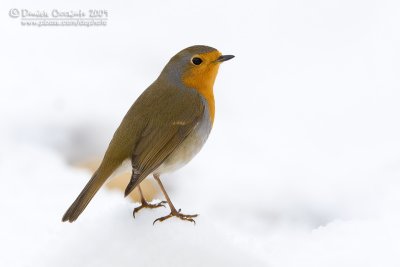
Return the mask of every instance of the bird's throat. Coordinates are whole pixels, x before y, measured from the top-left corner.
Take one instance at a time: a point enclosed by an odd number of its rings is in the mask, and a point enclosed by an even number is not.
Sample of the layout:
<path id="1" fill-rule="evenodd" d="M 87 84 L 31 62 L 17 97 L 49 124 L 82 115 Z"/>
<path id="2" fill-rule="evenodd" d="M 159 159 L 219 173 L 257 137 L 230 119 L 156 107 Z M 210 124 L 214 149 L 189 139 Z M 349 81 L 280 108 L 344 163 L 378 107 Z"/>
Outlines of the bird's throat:
<path id="1" fill-rule="evenodd" d="M 201 74 L 192 74 L 188 73 L 188 74 L 183 76 L 183 81 L 184 85 L 190 88 L 194 88 L 196 90 L 204 97 L 207 102 L 209 110 L 210 119 L 213 124 L 215 113 L 215 102 L 214 98 L 213 89 L 214 83 L 218 72 L 219 64 L 210 68 L 205 72 Z"/>

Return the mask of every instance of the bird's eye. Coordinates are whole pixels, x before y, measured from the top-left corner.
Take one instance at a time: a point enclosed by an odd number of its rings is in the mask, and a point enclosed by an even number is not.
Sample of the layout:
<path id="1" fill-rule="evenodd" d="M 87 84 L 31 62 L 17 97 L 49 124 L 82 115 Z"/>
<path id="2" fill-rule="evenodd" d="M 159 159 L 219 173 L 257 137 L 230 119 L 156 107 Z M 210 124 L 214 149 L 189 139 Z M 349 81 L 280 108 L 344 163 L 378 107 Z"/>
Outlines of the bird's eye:
<path id="1" fill-rule="evenodd" d="M 193 57 L 195 58 L 192 58 L 192 63 L 195 65 L 199 65 L 203 62 L 201 58 L 197 57 Z"/>

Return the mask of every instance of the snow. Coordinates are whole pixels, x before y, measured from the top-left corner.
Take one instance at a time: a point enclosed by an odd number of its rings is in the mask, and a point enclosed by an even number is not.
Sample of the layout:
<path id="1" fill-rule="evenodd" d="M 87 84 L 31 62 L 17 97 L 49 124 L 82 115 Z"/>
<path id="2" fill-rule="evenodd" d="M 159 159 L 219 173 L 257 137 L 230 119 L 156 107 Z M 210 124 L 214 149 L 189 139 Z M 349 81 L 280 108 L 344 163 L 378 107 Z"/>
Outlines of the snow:
<path id="1" fill-rule="evenodd" d="M 164 1 L 152 2 L 114 1 L 57 3 L 44 0 L 16 3 L 8 0 L 1 2 L 0 83 L 0 207 L 2 214 L 0 225 L 0 266 L 245 266 L 400 266 L 400 123 L 400 51 L 400 4 L 395 1 L 268 1 L 192 2 Z M 196 225 L 174 219 L 152 225 L 153 220 L 167 214 L 169 209 L 144 210 L 132 219 L 133 204 L 120 192 L 102 188 L 76 223 L 61 223 L 61 217 L 90 177 L 90 171 L 75 167 L 84 161 L 101 157 L 116 127 L 134 100 L 156 77 L 169 58 L 183 48 L 194 44 L 206 44 L 237 57 L 222 65 L 215 85 L 216 107 L 215 126 L 207 143 L 198 156 L 183 169 L 162 178 L 175 205 L 185 213 L 200 213 Z M 8 11 L 15 7 L 35 10 L 107 8 L 110 15 L 107 27 L 26 27 L 8 16 Z"/>

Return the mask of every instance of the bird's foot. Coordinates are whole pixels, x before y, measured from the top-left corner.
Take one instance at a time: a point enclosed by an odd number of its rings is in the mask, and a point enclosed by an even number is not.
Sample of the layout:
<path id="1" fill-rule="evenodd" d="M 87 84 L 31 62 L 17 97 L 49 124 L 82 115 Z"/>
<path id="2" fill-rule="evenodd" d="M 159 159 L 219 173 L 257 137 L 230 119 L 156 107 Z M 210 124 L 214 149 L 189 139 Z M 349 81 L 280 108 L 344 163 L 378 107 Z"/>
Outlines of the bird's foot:
<path id="1" fill-rule="evenodd" d="M 147 201 L 143 200 L 141 201 L 141 205 L 137 207 L 133 210 L 133 216 L 135 219 L 135 214 L 141 210 L 141 209 L 146 208 L 153 209 L 161 207 L 165 207 L 166 201 L 162 201 L 154 204 L 148 203 Z"/>
<path id="2" fill-rule="evenodd" d="M 171 212 L 169 215 L 162 217 L 159 218 L 154 221 L 153 224 L 154 225 L 157 221 L 162 222 L 170 218 L 175 217 L 180 218 L 178 219 L 189 221 L 194 223 L 195 224 L 196 224 L 195 220 L 193 218 L 198 216 L 198 214 L 191 215 L 187 215 L 180 213 L 181 209 L 177 210 L 173 209 L 175 210 L 171 210 Z"/>

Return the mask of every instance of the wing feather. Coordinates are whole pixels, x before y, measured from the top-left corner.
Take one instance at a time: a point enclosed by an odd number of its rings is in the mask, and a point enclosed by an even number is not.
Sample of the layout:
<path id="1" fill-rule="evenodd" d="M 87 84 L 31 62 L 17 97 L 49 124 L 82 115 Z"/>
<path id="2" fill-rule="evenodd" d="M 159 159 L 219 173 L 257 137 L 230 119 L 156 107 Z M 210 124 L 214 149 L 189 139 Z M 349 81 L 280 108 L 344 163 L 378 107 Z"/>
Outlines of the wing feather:
<path id="1" fill-rule="evenodd" d="M 134 166 L 135 178 L 131 180 L 126 189 L 125 195 L 129 194 L 140 182 L 161 165 L 168 157 L 190 134 L 203 117 L 205 108 L 202 97 L 195 90 L 178 88 L 168 88 L 169 92 L 166 94 L 154 97 L 164 97 L 162 101 L 153 101 L 159 105 L 153 106 L 148 117 L 151 118 L 142 133 L 140 140 L 136 145 L 133 151 L 132 160 L 132 166 Z"/>

